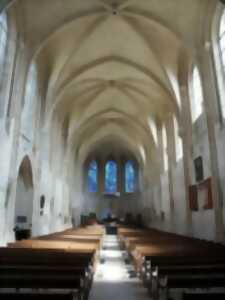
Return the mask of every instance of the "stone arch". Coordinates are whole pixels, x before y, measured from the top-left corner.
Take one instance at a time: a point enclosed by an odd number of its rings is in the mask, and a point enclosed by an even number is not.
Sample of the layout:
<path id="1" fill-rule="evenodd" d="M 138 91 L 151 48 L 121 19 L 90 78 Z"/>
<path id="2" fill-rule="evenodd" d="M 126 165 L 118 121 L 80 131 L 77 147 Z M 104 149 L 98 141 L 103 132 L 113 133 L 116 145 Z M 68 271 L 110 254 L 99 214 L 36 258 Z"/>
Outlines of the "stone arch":
<path id="1" fill-rule="evenodd" d="M 20 165 L 18 173 L 17 182 L 16 194 L 15 205 L 15 221 L 14 219 L 15 227 L 16 239 L 18 239 L 18 232 L 26 232 L 25 236 L 29 236 L 32 229 L 33 204 L 34 188 L 33 182 L 33 178 L 32 165 L 29 157 L 26 155 L 23 159 Z"/>

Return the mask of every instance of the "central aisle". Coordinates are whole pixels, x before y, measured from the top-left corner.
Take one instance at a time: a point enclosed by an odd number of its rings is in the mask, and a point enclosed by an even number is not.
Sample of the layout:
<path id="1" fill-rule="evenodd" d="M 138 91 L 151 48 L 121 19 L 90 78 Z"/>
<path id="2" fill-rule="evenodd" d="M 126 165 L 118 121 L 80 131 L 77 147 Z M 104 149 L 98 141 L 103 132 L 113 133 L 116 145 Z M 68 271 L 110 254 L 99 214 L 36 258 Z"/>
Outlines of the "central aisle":
<path id="1" fill-rule="evenodd" d="M 146 290 L 142 287 L 141 283 L 135 275 L 133 267 L 129 264 L 125 264 L 126 252 L 120 250 L 118 241 L 117 236 L 108 235 L 104 237 L 103 245 L 103 249 L 101 252 L 101 257 L 104 262 L 98 265 L 94 280 L 93 285 L 90 296 L 90 300 L 123 300 L 127 299 L 132 300 L 149 300 L 150 298 Z"/>

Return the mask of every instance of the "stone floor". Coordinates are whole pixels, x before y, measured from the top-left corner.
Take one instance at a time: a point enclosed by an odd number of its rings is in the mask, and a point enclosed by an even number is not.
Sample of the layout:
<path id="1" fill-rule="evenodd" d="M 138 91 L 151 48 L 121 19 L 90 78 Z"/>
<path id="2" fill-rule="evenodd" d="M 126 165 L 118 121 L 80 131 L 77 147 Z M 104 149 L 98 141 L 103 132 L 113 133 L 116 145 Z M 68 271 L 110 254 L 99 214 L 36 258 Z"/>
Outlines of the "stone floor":
<path id="1" fill-rule="evenodd" d="M 127 300 L 125 299 L 134 300 L 149 300 L 150 298 L 146 290 L 136 276 L 132 265 L 125 264 L 126 252 L 120 250 L 117 238 L 118 237 L 109 235 L 104 238 L 103 245 L 103 250 L 101 251 L 101 255 L 103 263 L 99 264 L 97 268 L 93 285 L 90 296 L 90 300 Z"/>

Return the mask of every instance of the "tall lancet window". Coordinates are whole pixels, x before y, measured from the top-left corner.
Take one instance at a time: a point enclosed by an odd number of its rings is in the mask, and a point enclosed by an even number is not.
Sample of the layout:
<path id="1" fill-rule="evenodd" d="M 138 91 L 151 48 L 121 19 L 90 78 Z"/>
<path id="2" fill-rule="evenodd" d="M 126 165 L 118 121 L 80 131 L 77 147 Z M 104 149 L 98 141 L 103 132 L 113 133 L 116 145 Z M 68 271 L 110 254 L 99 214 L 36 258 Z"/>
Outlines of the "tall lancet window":
<path id="1" fill-rule="evenodd" d="M 3 14 L 0 14 L 0 93 L 1 93 L 3 85 L 4 85 L 4 76 L 7 76 L 4 73 L 6 66 L 7 42 L 7 17 L 5 13 L 1 13 Z M 3 112 L 3 105 L 4 97 L 3 95 L 0 99 L 0 116 Z"/>
<path id="2" fill-rule="evenodd" d="M 26 85 L 24 98 L 23 109 L 21 117 L 22 124 L 21 125 L 21 131 L 23 135 L 27 138 L 32 141 L 34 137 L 35 126 L 36 114 L 36 107 L 38 99 L 38 83 L 37 68 L 35 62 L 32 62 L 28 71 Z"/>
<path id="3" fill-rule="evenodd" d="M 7 17 L 5 13 L 1 13 L 3 14 L 0 14 L 0 62 L 1 74 L 2 72 L 2 68 L 4 64 L 6 51 L 7 39 Z"/>
<path id="4" fill-rule="evenodd" d="M 200 75 L 199 71 L 197 67 L 194 67 L 193 71 L 192 80 L 192 87 L 191 102 L 192 120 L 193 123 L 199 118 L 203 111 L 203 97 L 202 84 Z"/>
<path id="5" fill-rule="evenodd" d="M 222 72 L 223 77 L 225 78 L 225 10 L 224 10 L 222 15 L 221 18 L 219 32 L 219 47 L 221 56 Z M 221 97 L 221 109 L 223 117 L 225 117 L 225 102 L 224 97 Z"/>
<path id="6" fill-rule="evenodd" d="M 105 192 L 108 193 L 112 194 L 117 192 L 117 165 L 115 161 L 111 160 L 108 160 L 105 166 Z"/>
<path id="7" fill-rule="evenodd" d="M 133 193 L 135 190 L 135 171 L 134 166 L 132 161 L 127 161 L 125 165 L 125 192 L 128 193 Z"/>
<path id="8" fill-rule="evenodd" d="M 175 142 L 176 158 L 176 162 L 180 161 L 183 157 L 183 147 L 182 140 L 179 134 L 179 128 L 177 120 L 177 119 L 174 115 L 174 126 Z"/>
<path id="9" fill-rule="evenodd" d="M 220 47 L 222 56 L 222 60 L 224 71 L 225 69 L 225 11 L 224 11 L 221 18 L 220 25 L 219 37 L 220 43 Z"/>
<path id="10" fill-rule="evenodd" d="M 90 162 L 88 170 L 88 192 L 92 193 L 96 193 L 98 189 L 98 166 L 96 161 L 95 160 Z"/>
<path id="11" fill-rule="evenodd" d="M 168 170 L 168 158 L 167 145 L 168 147 L 167 133 L 165 125 L 163 125 L 162 130 L 163 147 L 163 153 L 164 167 L 164 171 L 167 172 Z"/>

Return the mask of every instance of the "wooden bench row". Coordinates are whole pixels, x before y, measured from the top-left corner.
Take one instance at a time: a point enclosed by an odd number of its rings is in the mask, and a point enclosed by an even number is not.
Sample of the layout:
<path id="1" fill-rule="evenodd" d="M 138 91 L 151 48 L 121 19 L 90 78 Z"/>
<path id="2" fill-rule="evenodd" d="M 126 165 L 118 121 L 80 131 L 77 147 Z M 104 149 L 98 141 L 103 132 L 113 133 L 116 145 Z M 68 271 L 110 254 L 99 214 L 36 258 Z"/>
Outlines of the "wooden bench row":
<path id="1" fill-rule="evenodd" d="M 122 247 L 125 247 L 134 263 L 137 272 L 145 285 L 154 299 L 158 299 L 163 296 L 167 299 L 170 289 L 195 288 L 225 288 L 225 247 L 221 244 L 205 241 L 152 229 L 147 229 L 143 230 L 124 228 L 119 228 L 118 233 L 120 241 Z"/>
<path id="2" fill-rule="evenodd" d="M 105 230 L 101 227 L 94 226 L 92 227 L 73 230 L 68 230 L 63 232 L 29 240 L 24 240 L 14 243 L 10 243 L 7 248 L 0 248 L 0 299 L 52 299 L 54 295 L 54 299 L 88 299 L 89 292 L 91 287 L 95 265 L 97 260 L 102 238 Z"/>

